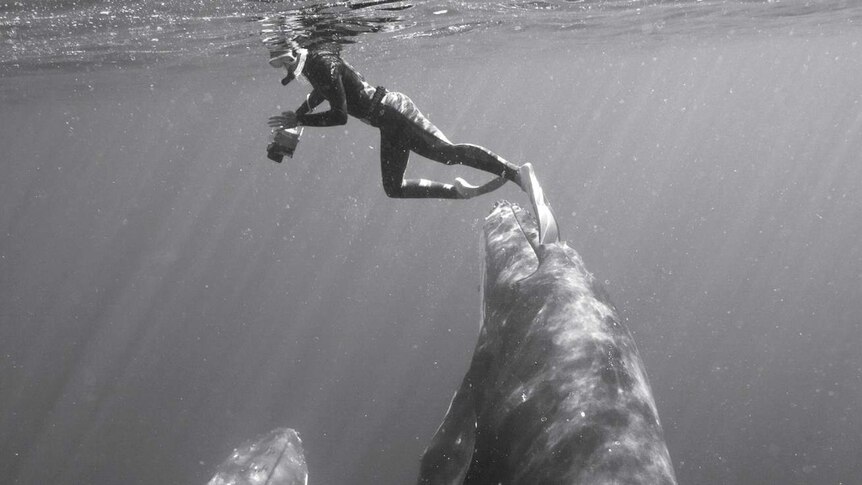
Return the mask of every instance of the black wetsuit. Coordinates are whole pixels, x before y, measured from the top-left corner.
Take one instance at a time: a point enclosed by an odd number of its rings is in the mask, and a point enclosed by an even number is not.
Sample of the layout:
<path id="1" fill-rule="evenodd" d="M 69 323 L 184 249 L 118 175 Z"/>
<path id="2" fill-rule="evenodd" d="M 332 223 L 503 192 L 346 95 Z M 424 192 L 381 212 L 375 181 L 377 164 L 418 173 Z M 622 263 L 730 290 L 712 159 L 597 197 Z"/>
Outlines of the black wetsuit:
<path id="1" fill-rule="evenodd" d="M 335 54 L 323 51 L 313 51 L 308 53 L 303 72 L 314 88 L 306 102 L 295 111 L 300 125 L 322 127 L 346 124 L 349 114 L 381 130 L 381 165 L 384 190 L 389 197 L 406 198 L 460 198 L 460 194 L 453 185 L 421 179 L 404 179 L 410 150 L 424 157 L 446 164 L 462 164 L 516 181 L 518 168 L 485 148 L 469 144 L 453 144 L 431 122 L 426 119 L 407 96 L 397 92 L 388 92 L 380 88 L 371 87 L 357 71 Z M 310 112 L 325 100 L 330 104 L 330 111 L 316 113 Z"/>

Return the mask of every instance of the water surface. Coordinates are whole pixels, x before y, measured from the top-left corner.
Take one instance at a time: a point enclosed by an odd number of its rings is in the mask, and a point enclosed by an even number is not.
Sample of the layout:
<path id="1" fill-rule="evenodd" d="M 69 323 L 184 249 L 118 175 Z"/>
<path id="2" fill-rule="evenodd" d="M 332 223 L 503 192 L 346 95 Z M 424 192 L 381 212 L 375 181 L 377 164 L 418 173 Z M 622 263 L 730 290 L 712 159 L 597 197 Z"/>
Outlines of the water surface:
<path id="1" fill-rule="evenodd" d="M 387 200 L 379 183 L 378 132 L 361 123 L 305 133 L 295 158 L 277 166 L 265 158 L 267 116 L 298 105 L 308 87 L 297 83 L 283 89 L 259 41 L 260 19 L 317 6 L 282 2 L 183 1 L 4 3 L 0 8 L 0 102 L 2 162 L 0 201 L 0 474 L 12 483 L 204 483 L 230 451 L 244 440 L 282 425 L 296 428 L 303 436 L 312 483 L 412 483 L 422 454 L 468 364 L 478 329 L 482 219 L 497 197 L 527 202 L 513 187 L 471 202 Z M 561 219 L 563 234 L 605 285 L 640 344 L 680 483 L 781 484 L 858 483 L 862 431 L 862 358 L 858 349 L 862 336 L 862 129 L 862 9 L 853 2 L 780 2 L 415 2 L 352 8 L 347 4 L 319 9 L 327 22 L 341 19 L 366 34 L 345 37 L 344 56 L 373 82 L 407 93 L 451 139 L 486 145 L 512 161 L 534 162 Z M 482 180 L 481 174 L 415 158 L 408 171 L 416 177 Z"/>

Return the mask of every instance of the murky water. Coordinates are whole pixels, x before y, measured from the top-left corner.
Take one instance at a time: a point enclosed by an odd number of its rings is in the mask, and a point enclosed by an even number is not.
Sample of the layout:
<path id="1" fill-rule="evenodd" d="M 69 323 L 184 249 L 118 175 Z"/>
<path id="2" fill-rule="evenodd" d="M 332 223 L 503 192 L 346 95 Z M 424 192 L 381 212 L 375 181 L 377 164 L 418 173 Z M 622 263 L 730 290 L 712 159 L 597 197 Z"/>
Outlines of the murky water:
<path id="1" fill-rule="evenodd" d="M 308 86 L 295 83 L 283 88 L 260 43 L 261 18 L 289 11 L 317 12 L 322 20 L 353 28 L 343 55 L 372 82 L 406 92 L 452 140 L 483 144 L 513 161 L 533 161 L 560 218 L 564 236 L 606 286 L 636 337 L 646 363 L 680 483 L 858 484 L 862 393 L 862 163 L 862 8 L 855 2 L 426 2 L 319 6 L 281 2 L 147 1 L 132 2 L 6 2 L 0 5 L 0 148 L 0 477 L 11 483 L 204 483 L 239 442 L 284 425 L 302 432 L 312 483 L 412 483 L 419 459 L 468 363 L 479 325 L 480 223 L 496 198 L 525 201 L 514 188 L 466 202 L 387 200 L 380 185 L 377 132 L 353 119 L 347 126 L 306 131 L 295 158 L 277 166 L 265 158 L 266 117 L 299 104 Z M 482 180 L 481 174 L 414 158 L 408 172 L 425 178 Z"/>

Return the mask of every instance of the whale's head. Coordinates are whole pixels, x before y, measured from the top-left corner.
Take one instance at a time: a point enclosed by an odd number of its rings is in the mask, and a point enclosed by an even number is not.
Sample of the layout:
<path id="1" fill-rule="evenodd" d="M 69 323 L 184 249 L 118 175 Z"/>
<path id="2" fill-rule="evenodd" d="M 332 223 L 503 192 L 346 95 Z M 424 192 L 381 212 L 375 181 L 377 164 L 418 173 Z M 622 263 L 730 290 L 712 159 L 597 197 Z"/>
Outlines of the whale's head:
<path id="1" fill-rule="evenodd" d="M 486 255 L 485 264 L 485 280 L 496 285 L 511 285 L 539 271 L 545 271 L 573 262 L 564 260 L 571 258 L 580 259 L 576 253 L 563 242 L 540 244 L 537 222 L 533 215 L 519 205 L 504 200 L 496 202 L 490 214 L 485 218 L 484 229 Z"/>
<path id="2" fill-rule="evenodd" d="M 562 302 L 583 301 L 587 296 L 591 303 L 588 307 L 593 308 L 593 302 L 600 309 L 598 313 L 603 315 L 612 311 L 607 294 L 595 278 L 586 268 L 580 255 L 563 241 L 540 244 L 537 224 L 533 215 L 518 205 L 504 200 L 496 203 L 484 222 L 485 252 L 482 291 L 482 332 L 487 334 L 486 342 L 495 341 L 499 333 L 510 335 L 515 327 L 525 331 L 539 320 L 550 315 L 549 311 L 559 312 L 562 322 L 571 316 L 567 309 L 559 306 Z"/>
<path id="3" fill-rule="evenodd" d="M 493 335 L 504 327 L 515 325 L 525 329 L 534 321 L 536 312 L 540 311 L 544 300 L 563 300 L 589 291 L 595 279 L 587 272 L 579 255 L 564 242 L 540 244 L 537 224 L 533 215 L 518 205 L 505 200 L 496 203 L 484 222 L 485 252 L 482 291 L 482 331 Z M 490 337 L 488 342 L 496 339 Z"/>
<path id="4" fill-rule="evenodd" d="M 516 204 L 505 201 L 498 201 L 489 215 L 485 218 L 484 229 L 486 256 L 486 277 L 490 277 L 495 281 L 501 279 L 513 282 L 521 279 L 536 271 L 539 261 L 537 252 L 538 244 L 538 231 L 536 222 L 532 215 Z"/>

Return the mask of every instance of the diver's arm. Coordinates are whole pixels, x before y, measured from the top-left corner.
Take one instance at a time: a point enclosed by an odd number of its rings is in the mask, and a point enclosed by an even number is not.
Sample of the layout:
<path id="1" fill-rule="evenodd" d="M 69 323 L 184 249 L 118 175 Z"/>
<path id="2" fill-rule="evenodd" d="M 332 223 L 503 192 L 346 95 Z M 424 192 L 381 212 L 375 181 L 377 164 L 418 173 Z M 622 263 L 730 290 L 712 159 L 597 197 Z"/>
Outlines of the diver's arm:
<path id="1" fill-rule="evenodd" d="M 315 89 L 307 96 L 305 103 L 304 101 L 300 106 L 295 112 L 298 116 L 306 114 L 311 112 L 320 104 L 326 99 L 322 93 Z"/>
<path id="2" fill-rule="evenodd" d="M 311 114 L 307 113 L 300 114 L 297 110 L 297 120 L 300 125 L 322 127 L 342 125 L 346 124 L 348 117 L 346 95 L 341 76 L 337 75 L 333 79 L 326 99 L 329 103 L 331 109 L 325 112 Z M 319 92 L 316 88 L 313 92 Z M 323 92 L 319 94 L 323 97 Z"/>
<path id="3" fill-rule="evenodd" d="M 314 89 L 296 111 L 286 111 L 280 114 L 269 118 L 268 125 L 273 128 L 283 129 L 284 128 L 293 128 L 299 125 L 299 117 L 314 110 L 314 108 L 326 100 L 325 96 L 318 90 Z"/>

